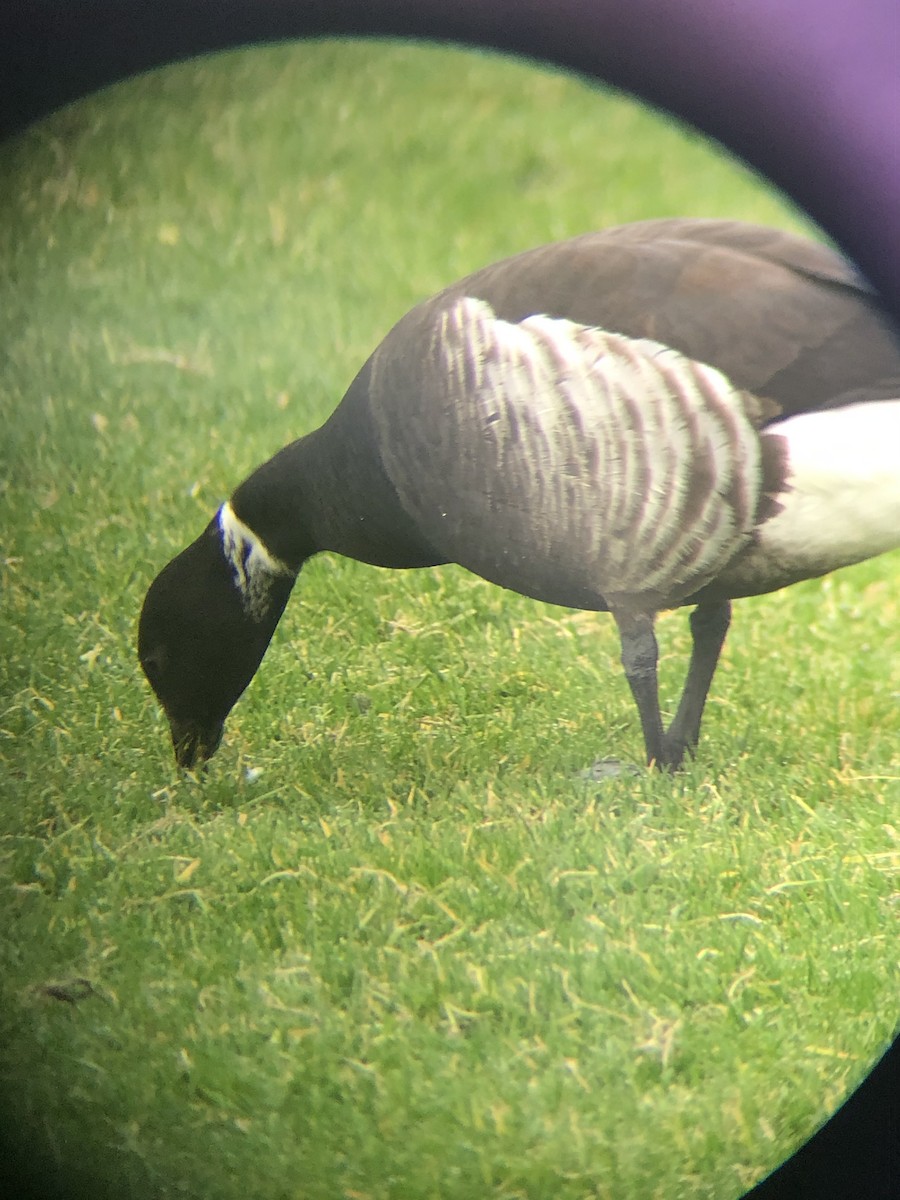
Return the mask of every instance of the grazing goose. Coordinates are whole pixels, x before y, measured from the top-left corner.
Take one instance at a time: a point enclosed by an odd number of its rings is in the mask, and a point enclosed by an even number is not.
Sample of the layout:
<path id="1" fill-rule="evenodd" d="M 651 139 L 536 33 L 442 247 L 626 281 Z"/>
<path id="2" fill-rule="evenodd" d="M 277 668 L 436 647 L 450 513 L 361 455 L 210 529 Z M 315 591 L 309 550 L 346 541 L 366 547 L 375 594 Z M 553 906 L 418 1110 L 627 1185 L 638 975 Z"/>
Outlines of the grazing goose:
<path id="1" fill-rule="evenodd" d="M 278 452 L 241 484 L 197 539 L 163 569 L 148 591 L 139 625 L 139 660 L 169 719 L 177 762 L 190 767 L 215 753 L 226 717 L 260 664 L 302 564 L 322 550 L 386 567 L 409 568 L 456 562 L 495 583 L 545 602 L 612 613 L 619 629 L 623 666 L 639 711 L 648 763 L 674 770 L 697 744 L 703 708 L 730 619 L 730 599 L 771 591 L 900 546 L 900 341 L 867 284 L 833 251 L 783 232 L 732 222 L 668 218 L 627 225 L 529 251 L 476 272 L 408 312 L 374 351 L 325 425 Z M 654 619 L 660 610 L 691 604 L 692 653 L 680 706 L 666 730 L 659 709 Z"/>

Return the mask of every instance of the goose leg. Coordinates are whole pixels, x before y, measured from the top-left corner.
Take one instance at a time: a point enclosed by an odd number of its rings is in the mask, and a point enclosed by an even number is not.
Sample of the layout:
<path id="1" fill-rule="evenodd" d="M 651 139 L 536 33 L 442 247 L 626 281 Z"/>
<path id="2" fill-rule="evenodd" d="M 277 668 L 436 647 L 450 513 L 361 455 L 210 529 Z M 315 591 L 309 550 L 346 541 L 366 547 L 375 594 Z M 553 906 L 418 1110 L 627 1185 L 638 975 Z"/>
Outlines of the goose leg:
<path id="1" fill-rule="evenodd" d="M 709 690 L 731 619 L 731 606 L 729 601 L 700 603 L 691 613 L 690 624 L 693 642 L 691 657 L 686 680 L 677 712 L 664 736 L 664 762 L 672 767 L 679 766 L 686 751 L 693 751 L 697 746 L 702 715 Z"/>
<path id="2" fill-rule="evenodd" d="M 653 626 L 654 617 L 646 614 L 629 615 L 614 613 L 620 636 L 622 665 L 640 716 L 648 764 L 664 769 L 679 765 L 668 762 L 666 742 L 659 705 L 657 672 L 658 648 Z"/>

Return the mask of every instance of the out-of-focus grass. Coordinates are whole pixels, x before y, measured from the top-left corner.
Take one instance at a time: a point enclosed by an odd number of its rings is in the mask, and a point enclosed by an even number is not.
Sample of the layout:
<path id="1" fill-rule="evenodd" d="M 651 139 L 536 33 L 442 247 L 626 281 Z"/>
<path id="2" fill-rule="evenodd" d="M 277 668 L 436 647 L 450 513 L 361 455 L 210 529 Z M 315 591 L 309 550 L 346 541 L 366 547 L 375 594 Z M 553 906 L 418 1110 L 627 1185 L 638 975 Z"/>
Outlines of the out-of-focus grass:
<path id="1" fill-rule="evenodd" d="M 839 1102 L 883 1046 L 897 1015 L 899 564 L 896 556 L 739 606 L 696 761 L 677 779 L 642 777 L 589 787 L 577 775 L 596 755 L 639 753 L 640 737 L 608 620 L 531 603 L 450 568 L 402 575 L 324 557 L 308 567 L 262 671 L 230 722 L 226 745 L 202 780 L 175 774 L 162 724 L 133 660 L 133 626 L 146 583 L 253 465 L 328 414 L 368 352 L 408 305 L 472 268 L 527 246 L 606 224 L 664 214 L 728 215 L 803 228 L 795 214 L 729 160 L 635 105 L 560 76 L 496 58 L 416 47 L 324 43 L 235 54 L 152 74 L 73 107 L 0 149 L 0 263 L 5 350 L 0 382 L 3 422 L 2 822 L 0 1059 L 6 1128 L 19 1130 L 35 1175 L 67 1196 L 372 1198 L 730 1197 L 774 1165 Z M 676 696 L 688 648 L 682 615 L 662 620 L 664 695 Z"/>

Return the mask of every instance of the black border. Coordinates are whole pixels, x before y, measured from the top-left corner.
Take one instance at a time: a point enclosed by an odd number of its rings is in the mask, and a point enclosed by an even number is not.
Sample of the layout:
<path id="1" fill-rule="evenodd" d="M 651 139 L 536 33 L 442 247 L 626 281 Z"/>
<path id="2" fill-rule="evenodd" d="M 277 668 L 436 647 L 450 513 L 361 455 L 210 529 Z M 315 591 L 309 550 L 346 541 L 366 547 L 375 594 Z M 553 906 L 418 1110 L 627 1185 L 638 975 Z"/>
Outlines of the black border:
<path id="1" fill-rule="evenodd" d="M 866 88 L 883 64 L 884 32 L 895 56 L 900 32 L 896 0 L 750 0 L 743 6 L 727 0 L 137 0 L 4 0 L 0 7 L 0 137 L 10 136 L 54 110 L 104 86 L 153 67 L 236 46 L 297 37 L 383 35 L 480 45 L 557 63 L 625 89 L 697 125 L 753 164 L 809 211 L 861 263 L 900 316 L 900 69 L 896 88 Z M 900 1035 L 856 1091 L 795 1155 L 745 1195 L 744 1200 L 894 1200 L 900 1197 Z M 821 106 L 828 93 L 828 37 L 841 55 L 843 77 L 858 85 L 840 101 L 857 109 L 859 141 L 821 145 L 824 119 L 810 128 L 811 143 L 801 144 L 797 135 L 813 104 Z M 5 1173 L 27 1164 L 23 1146 L 7 1145 Z M 19 1176 L 13 1195 L 40 1195 Z M 865 134 L 885 129 L 881 145 Z M 768 20 L 769 37 L 753 39 Z"/>

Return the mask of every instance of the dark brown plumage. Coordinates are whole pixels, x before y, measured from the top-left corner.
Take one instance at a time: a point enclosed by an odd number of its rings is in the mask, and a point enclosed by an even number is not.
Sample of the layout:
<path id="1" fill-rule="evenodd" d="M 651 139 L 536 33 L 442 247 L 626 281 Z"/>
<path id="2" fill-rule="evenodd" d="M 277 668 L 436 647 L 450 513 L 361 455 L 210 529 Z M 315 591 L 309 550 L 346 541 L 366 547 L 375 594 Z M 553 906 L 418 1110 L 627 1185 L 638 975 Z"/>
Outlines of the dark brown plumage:
<path id="1" fill-rule="evenodd" d="M 170 718 L 178 760 L 188 765 L 216 749 L 223 720 L 259 664 L 302 563 L 323 549 L 398 569 L 454 561 L 501 585 L 558 604 L 612 612 L 620 630 L 624 668 L 640 712 L 648 761 L 673 769 L 697 742 L 702 710 L 728 624 L 731 598 L 771 590 L 900 545 L 900 346 L 874 295 L 848 265 L 826 248 L 775 230 L 718 221 L 664 220 L 624 226 L 531 251 L 477 272 L 415 308 L 395 326 L 365 365 L 323 427 L 285 448 L 245 480 L 198 540 L 164 569 L 147 594 L 139 634 L 140 659 Z M 657 696 L 654 617 L 662 608 L 696 604 L 691 622 L 695 646 L 681 703 L 669 730 L 663 728 Z"/>

